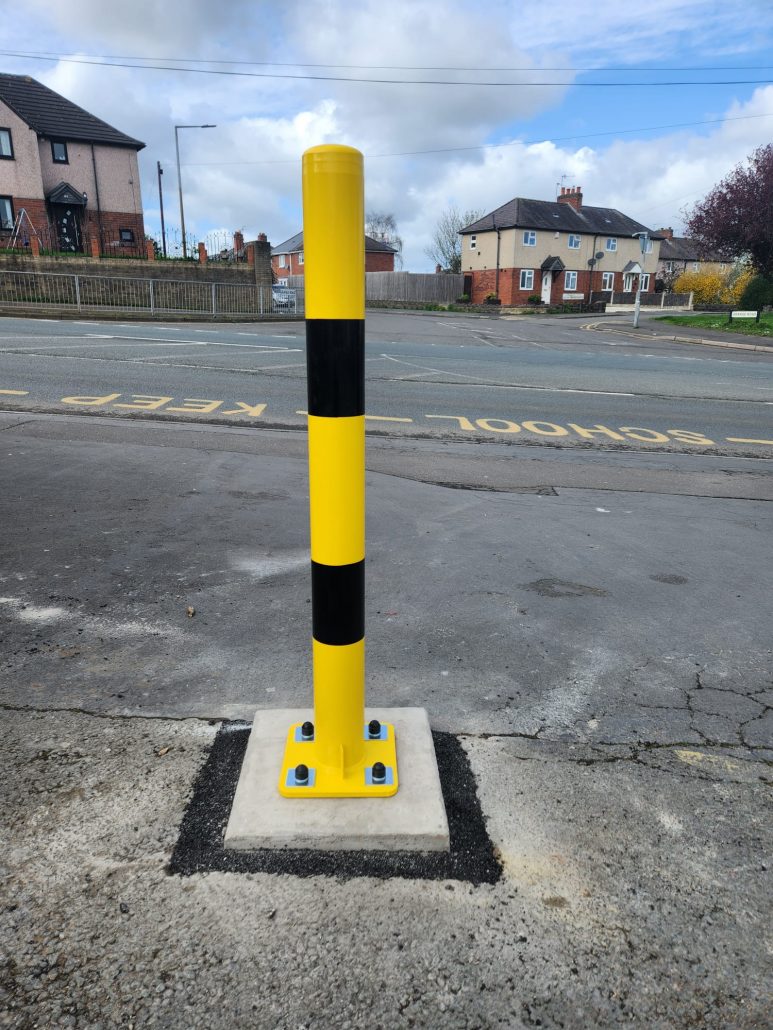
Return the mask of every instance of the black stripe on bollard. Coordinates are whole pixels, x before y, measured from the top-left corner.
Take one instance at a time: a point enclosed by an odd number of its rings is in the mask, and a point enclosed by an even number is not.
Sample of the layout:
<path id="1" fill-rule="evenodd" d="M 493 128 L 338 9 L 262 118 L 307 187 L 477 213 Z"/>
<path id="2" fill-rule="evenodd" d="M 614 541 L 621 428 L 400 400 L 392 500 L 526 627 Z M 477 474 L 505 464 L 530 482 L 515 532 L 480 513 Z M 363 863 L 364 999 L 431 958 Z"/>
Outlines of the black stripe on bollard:
<path id="1" fill-rule="evenodd" d="M 308 415 L 326 417 L 347 417 L 364 415 L 364 321 L 360 319 L 308 319 L 306 324 Z"/>
<path id="2" fill-rule="evenodd" d="M 330 645 L 349 645 L 364 639 L 364 561 L 340 566 L 325 565 L 312 561 L 312 602 L 313 636 L 319 643 Z"/>

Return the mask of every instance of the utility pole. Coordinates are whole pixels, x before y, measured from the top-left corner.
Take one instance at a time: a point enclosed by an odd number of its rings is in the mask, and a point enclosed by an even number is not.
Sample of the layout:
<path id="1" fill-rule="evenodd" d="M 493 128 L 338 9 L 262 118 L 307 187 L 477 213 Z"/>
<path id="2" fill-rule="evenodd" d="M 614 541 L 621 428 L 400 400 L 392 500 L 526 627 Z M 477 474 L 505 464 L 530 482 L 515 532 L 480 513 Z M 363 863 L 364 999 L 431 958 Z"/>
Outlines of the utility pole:
<path id="1" fill-rule="evenodd" d="M 163 202 L 162 183 L 161 178 L 163 174 L 163 170 L 160 161 L 157 161 L 158 187 L 159 195 L 160 215 L 162 239 L 162 250 L 164 258 L 167 258 L 167 251 L 165 230 Z"/>

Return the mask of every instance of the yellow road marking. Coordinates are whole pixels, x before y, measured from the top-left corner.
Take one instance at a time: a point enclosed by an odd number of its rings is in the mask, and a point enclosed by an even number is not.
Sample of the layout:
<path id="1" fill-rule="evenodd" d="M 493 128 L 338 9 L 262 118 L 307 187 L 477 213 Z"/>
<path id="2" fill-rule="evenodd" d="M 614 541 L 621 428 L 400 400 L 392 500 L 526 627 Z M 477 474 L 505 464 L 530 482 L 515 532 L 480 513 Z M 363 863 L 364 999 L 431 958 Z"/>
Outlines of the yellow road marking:
<path id="1" fill-rule="evenodd" d="M 5 395 L 19 396 L 23 396 L 28 395 L 29 391 L 15 390 L 9 390 L 1 389 L 0 394 Z"/>
<path id="2" fill-rule="evenodd" d="M 116 403 L 114 407 L 132 410 L 156 410 L 175 399 L 171 396 L 147 395 L 131 395 L 134 399 L 133 403 Z"/>
<path id="3" fill-rule="evenodd" d="M 172 407 L 166 408 L 167 412 L 182 412 L 209 413 L 214 411 L 225 402 L 221 400 L 209 400 L 190 398 L 185 398 L 182 406 L 178 407 Z"/>
<path id="4" fill-rule="evenodd" d="M 249 405 L 240 401 L 236 402 L 237 407 L 221 413 L 225 415 L 240 415 L 247 414 L 253 417 L 260 417 L 267 406 L 266 402 L 253 405 Z"/>
<path id="5" fill-rule="evenodd" d="M 696 766 L 706 763 L 713 765 L 718 765 L 723 767 L 728 771 L 736 771 L 740 765 L 736 762 L 720 756 L 710 755 L 701 752 L 690 750 L 681 749 L 675 751 L 675 755 L 682 761 L 688 764 Z"/>
<path id="6" fill-rule="evenodd" d="M 742 438 L 724 438 L 729 442 L 734 442 L 750 444 L 770 445 L 773 446 L 773 439 L 764 439 Z"/>

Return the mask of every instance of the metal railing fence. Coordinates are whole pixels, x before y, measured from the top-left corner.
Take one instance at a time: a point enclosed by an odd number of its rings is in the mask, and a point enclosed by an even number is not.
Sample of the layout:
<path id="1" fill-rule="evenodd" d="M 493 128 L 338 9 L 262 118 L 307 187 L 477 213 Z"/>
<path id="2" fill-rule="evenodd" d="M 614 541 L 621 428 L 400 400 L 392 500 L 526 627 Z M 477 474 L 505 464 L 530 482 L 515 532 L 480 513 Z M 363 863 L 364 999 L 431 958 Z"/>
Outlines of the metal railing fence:
<path id="1" fill-rule="evenodd" d="M 304 310 L 304 292 L 302 288 L 291 289 L 233 283 L 99 276 L 59 273 L 0 270 L 0 305 L 36 307 L 64 307 L 79 310 L 83 308 L 158 314 L 241 315 L 256 317 L 280 314 L 301 315 Z"/>

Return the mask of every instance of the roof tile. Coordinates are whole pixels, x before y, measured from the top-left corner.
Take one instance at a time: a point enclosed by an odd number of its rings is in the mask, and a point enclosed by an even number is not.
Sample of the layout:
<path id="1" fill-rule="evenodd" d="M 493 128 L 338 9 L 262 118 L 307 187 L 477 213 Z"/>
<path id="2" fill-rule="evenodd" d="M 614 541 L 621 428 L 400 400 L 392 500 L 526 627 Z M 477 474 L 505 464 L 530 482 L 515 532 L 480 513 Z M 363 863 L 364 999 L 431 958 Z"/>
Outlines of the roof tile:
<path id="1" fill-rule="evenodd" d="M 68 140 L 110 144 L 138 149 L 144 148 L 144 143 L 121 132 L 31 77 L 0 73 L 0 100 L 10 108 L 28 125 L 41 136 Z"/>

